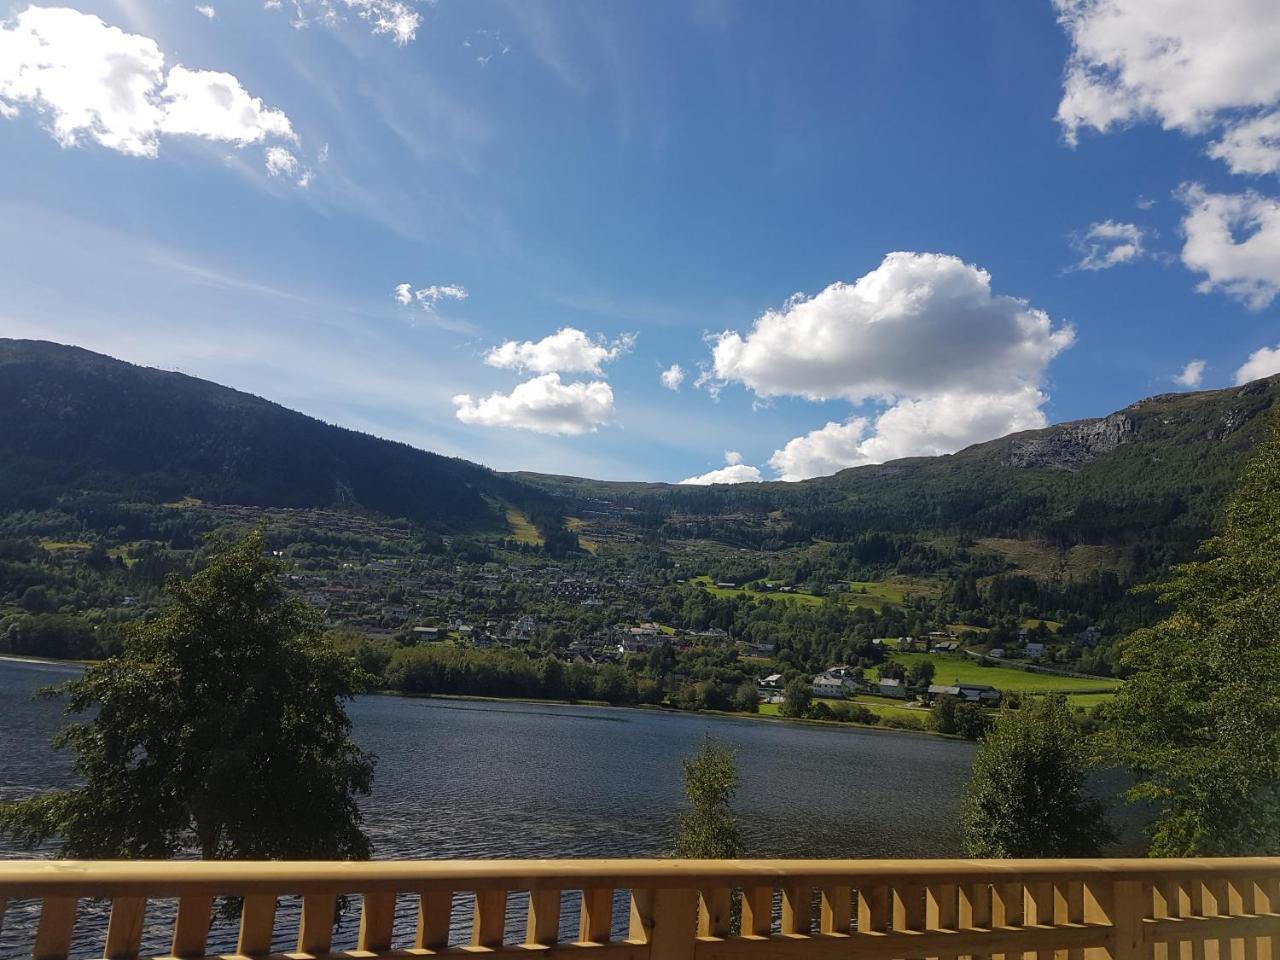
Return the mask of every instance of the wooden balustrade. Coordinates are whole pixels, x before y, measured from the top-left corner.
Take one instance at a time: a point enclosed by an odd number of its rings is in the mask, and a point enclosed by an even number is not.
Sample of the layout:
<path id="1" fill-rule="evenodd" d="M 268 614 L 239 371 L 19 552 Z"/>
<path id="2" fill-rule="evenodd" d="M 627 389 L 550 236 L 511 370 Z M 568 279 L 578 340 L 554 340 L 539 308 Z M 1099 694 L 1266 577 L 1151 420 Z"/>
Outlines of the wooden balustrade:
<path id="1" fill-rule="evenodd" d="M 699 861 L 657 860 L 330 862 L 0 861 L 0 923 L 4 905 L 38 904 L 38 919 L 3 936 L 23 935 L 23 954 L 39 960 L 79 957 L 136 960 L 142 952 L 148 913 L 165 916 L 165 946 L 155 955 L 189 960 L 211 955 L 210 922 L 223 898 L 235 898 L 240 906 L 235 944 L 217 955 L 241 958 L 393 958 L 473 955 L 601 960 L 1069 960 L 1280 960 L 1280 859 L 992 861 Z M 335 948 L 335 920 L 348 905 L 352 950 Z M 469 918 L 456 908 L 469 903 Z"/>

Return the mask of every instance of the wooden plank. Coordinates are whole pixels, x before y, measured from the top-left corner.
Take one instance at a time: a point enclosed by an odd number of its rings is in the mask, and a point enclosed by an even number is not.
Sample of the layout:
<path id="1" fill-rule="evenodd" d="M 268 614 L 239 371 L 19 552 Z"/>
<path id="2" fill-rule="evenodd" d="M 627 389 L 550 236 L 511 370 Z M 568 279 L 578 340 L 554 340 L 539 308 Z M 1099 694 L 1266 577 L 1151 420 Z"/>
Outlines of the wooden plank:
<path id="1" fill-rule="evenodd" d="M 1084 891 L 1083 884 L 1077 881 L 1066 881 L 1053 884 L 1053 922 L 1055 926 L 1067 924 L 1078 924 L 1084 922 Z M 1059 949 L 1054 951 L 1054 960 L 1083 960 L 1083 951 L 1079 948 L 1072 949 Z"/>
<path id="2" fill-rule="evenodd" d="M 43 899 L 32 954 L 33 960 L 66 960 L 71 945 L 77 908 L 77 898 L 52 896 Z"/>
<path id="3" fill-rule="evenodd" d="M 104 955 L 107 960 L 135 960 L 140 952 L 145 910 L 147 902 L 143 897 L 120 897 L 113 900 L 108 925 Z"/>
<path id="4" fill-rule="evenodd" d="M 1053 886 L 1051 882 L 1038 880 L 1024 886 L 1024 923 L 1028 926 L 1053 926 Z M 1050 960 L 1050 954 L 1032 951 L 1023 953 L 1024 960 Z"/>
<path id="5" fill-rule="evenodd" d="M 483 890 L 476 893 L 473 916 L 471 942 L 472 947 L 492 949 L 502 946 L 504 942 L 507 900 L 507 890 Z"/>
<path id="6" fill-rule="evenodd" d="M 742 909 L 741 924 L 741 932 L 744 937 L 770 937 L 772 929 L 773 887 L 756 886 L 744 889 L 741 900 Z"/>
<path id="7" fill-rule="evenodd" d="M 1029 927 L 975 931 L 856 933 L 840 938 L 773 938 L 767 941 L 711 940 L 698 942 L 697 960 L 849 960 L 898 960 L 911 957 L 950 955 L 976 955 L 993 952 L 1019 953 L 1026 949 L 1051 950 L 1057 946 L 1076 947 L 1091 946 L 1101 948 L 1108 942 L 1111 932 L 1109 927 L 1082 926 L 1060 928 L 1035 928 Z"/>
<path id="8" fill-rule="evenodd" d="M 244 898 L 242 906 L 237 950 L 237 954 L 250 958 L 267 957 L 271 951 L 274 923 L 278 897 L 274 894 L 258 894 Z"/>
<path id="9" fill-rule="evenodd" d="M 1215 877 L 1205 878 L 1203 885 L 1204 906 L 1204 916 L 1228 916 L 1227 891 L 1227 883 L 1225 877 Z M 1214 938 L 1205 940 L 1205 960 L 1228 960 L 1230 948 L 1229 940 L 1221 938 Z"/>
<path id="10" fill-rule="evenodd" d="M 651 915 L 645 918 L 644 927 L 648 931 L 647 941 L 650 956 L 655 960 L 694 960 L 696 950 L 709 944 L 725 943 L 730 945 L 733 941 L 703 941 L 700 945 L 696 936 L 697 914 L 697 893 L 695 889 L 671 888 L 660 888 L 652 892 Z"/>
<path id="11" fill-rule="evenodd" d="M 827 935 L 849 933 L 852 921 L 852 887 L 847 885 L 836 885 L 822 888 L 820 906 L 820 932 Z"/>
<path id="12" fill-rule="evenodd" d="M 726 886 L 700 890 L 698 933 L 699 937 L 727 937 L 730 931 L 732 908 L 732 890 Z"/>
<path id="13" fill-rule="evenodd" d="M 781 923 L 781 931 L 783 935 L 809 935 L 812 930 L 812 890 L 809 886 L 793 885 L 782 888 Z"/>
<path id="14" fill-rule="evenodd" d="M 330 953 L 336 908 L 336 897 L 331 894 L 310 894 L 303 897 L 296 952 L 314 955 L 324 955 Z"/>
<path id="15" fill-rule="evenodd" d="M 1254 878 L 1255 912 L 1261 915 L 1280 913 L 1280 877 L 1275 878 Z M 1265 935 L 1257 938 L 1258 960 L 1280 960 L 1280 936 Z"/>
<path id="16" fill-rule="evenodd" d="M 931 884 L 926 887 L 925 920 L 925 929 L 931 931 L 955 931 L 958 927 L 958 889 L 956 884 Z M 955 954 L 938 955 L 937 960 L 955 960 Z"/>
<path id="17" fill-rule="evenodd" d="M 1112 935 L 1110 949 L 1112 960 L 1142 960 L 1145 955 L 1143 926 L 1151 903 L 1150 886 L 1140 881 L 1120 881 L 1114 884 L 1112 918 Z"/>
<path id="18" fill-rule="evenodd" d="M 925 891 L 919 883 L 897 883 L 893 888 L 892 905 L 893 927 L 894 931 L 920 931 L 924 930 L 925 912 Z"/>
<path id="19" fill-rule="evenodd" d="M 180 897 L 175 923 L 171 954 L 180 960 L 204 956 L 209 931 L 213 900 L 211 896 L 192 895 Z"/>
<path id="20" fill-rule="evenodd" d="M 448 947 L 450 935 L 453 895 L 452 891 L 433 891 L 420 894 L 414 945 L 417 950 L 442 950 Z"/>
<path id="21" fill-rule="evenodd" d="M 537 890 L 530 893 L 527 918 L 525 944 L 531 946 L 550 946 L 558 942 L 561 911 L 561 890 Z"/>
<path id="22" fill-rule="evenodd" d="M 890 889 L 883 885 L 875 885 L 864 882 L 858 885 L 858 917 L 857 928 L 860 933 L 877 933 L 887 931 L 890 927 L 891 920 Z"/>

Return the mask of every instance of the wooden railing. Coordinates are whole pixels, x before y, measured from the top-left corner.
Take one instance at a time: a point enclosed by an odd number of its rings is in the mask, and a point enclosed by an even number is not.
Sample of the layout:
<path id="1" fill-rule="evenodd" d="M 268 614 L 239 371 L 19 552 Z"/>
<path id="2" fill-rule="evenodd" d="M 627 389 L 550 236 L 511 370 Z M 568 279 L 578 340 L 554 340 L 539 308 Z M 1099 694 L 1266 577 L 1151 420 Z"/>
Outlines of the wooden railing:
<path id="1" fill-rule="evenodd" d="M 481 954 L 494 958 L 578 956 L 584 960 L 897 960 L 903 958 L 1030 960 L 1280 960 L 1280 858 L 1211 860 L 905 861 L 683 861 L 679 860 L 439 861 L 345 863 L 0 861 L 0 901 L 10 905 L 9 943 L 24 942 L 4 955 L 60 960 L 75 956 L 133 960 L 145 949 L 144 936 L 164 938 L 151 954 L 177 958 L 274 956 L 374 958 Z M 223 897 L 239 905 L 225 949 L 209 942 Z M 351 922 L 335 925 L 345 904 Z"/>

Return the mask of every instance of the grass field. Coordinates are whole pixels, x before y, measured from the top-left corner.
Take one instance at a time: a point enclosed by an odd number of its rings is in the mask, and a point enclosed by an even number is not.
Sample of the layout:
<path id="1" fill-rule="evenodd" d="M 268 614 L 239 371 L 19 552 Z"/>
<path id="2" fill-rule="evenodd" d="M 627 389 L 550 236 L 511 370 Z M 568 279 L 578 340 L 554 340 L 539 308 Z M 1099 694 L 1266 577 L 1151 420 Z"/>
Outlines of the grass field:
<path id="1" fill-rule="evenodd" d="M 941 654 L 903 653 L 893 655 L 893 659 L 906 665 L 925 660 L 931 661 L 935 668 L 934 682 L 938 684 L 972 683 L 989 685 L 1003 691 L 1038 693 L 1060 692 L 1070 694 L 1085 694 L 1107 696 L 1121 685 L 1120 681 L 1104 678 L 1076 678 L 1024 671 L 1004 666 L 981 666 L 976 659 Z"/>
<path id="2" fill-rule="evenodd" d="M 906 707 L 882 698 L 864 696 L 855 698 L 853 702 L 865 706 L 882 719 L 894 718 L 923 723 L 928 714 L 927 710 Z M 780 716 L 779 704 L 761 703 L 758 712 L 763 716 Z M 837 703 L 848 702 L 824 698 L 815 698 L 815 702 L 820 700 L 834 707 Z"/>
<path id="3" fill-rule="evenodd" d="M 513 508 L 507 508 L 505 512 L 506 519 L 511 530 L 512 537 L 517 543 L 540 546 L 545 542 L 535 527 L 524 513 Z"/>
<path id="4" fill-rule="evenodd" d="M 712 583 L 709 577 L 701 576 L 690 579 L 690 582 L 698 585 L 713 595 L 719 597 L 749 596 L 759 598 L 768 598 L 792 603 L 812 605 L 822 604 L 824 598 L 805 593 L 786 593 L 779 591 L 763 591 L 759 592 L 742 588 L 731 588 L 719 587 Z"/>
<path id="5" fill-rule="evenodd" d="M 92 544 L 81 541 L 60 541 L 49 539 L 40 540 L 41 547 L 45 550 L 52 553 L 62 552 L 83 551 L 87 551 L 92 548 Z"/>
<path id="6" fill-rule="evenodd" d="M 581 531 L 585 528 L 585 521 L 577 517 L 565 517 L 565 528 L 571 532 L 578 534 L 579 544 L 583 549 L 592 554 L 596 554 L 599 548 L 599 544 L 590 538 L 583 535 Z"/>

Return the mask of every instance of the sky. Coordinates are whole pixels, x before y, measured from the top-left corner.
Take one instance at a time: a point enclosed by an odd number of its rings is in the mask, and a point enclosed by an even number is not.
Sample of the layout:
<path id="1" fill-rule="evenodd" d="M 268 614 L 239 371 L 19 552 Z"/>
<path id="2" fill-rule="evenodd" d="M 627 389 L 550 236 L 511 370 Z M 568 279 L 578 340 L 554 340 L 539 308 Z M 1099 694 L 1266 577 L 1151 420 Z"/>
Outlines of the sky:
<path id="1" fill-rule="evenodd" d="M 493 466 L 610 479 L 705 482 L 793 481 L 899 457 L 946 453 L 1017 430 L 1108 413 L 1153 393 L 1226 387 L 1280 371 L 1280 9 L 1273 0 L 932 0 L 599 2 L 595 0 L 78 0 L 65 7 L 0 0 L 0 335 L 62 342 L 231 385 L 328 421 Z"/>

